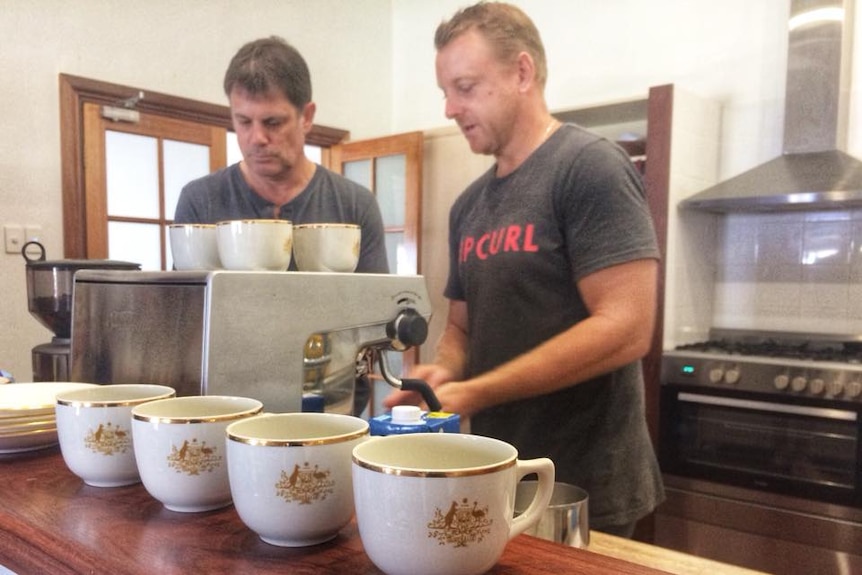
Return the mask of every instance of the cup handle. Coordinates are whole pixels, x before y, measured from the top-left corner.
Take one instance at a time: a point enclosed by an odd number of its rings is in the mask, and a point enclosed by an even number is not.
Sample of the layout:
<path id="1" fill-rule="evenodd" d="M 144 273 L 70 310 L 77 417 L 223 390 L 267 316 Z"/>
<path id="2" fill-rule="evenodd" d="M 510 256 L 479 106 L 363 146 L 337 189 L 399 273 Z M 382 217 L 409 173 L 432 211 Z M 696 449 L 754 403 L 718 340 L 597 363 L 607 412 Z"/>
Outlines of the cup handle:
<path id="1" fill-rule="evenodd" d="M 548 458 L 539 458 L 530 460 L 519 460 L 517 464 L 517 474 L 516 483 L 520 481 L 524 476 L 534 473 L 539 477 L 535 496 L 524 512 L 513 519 L 509 532 L 509 540 L 521 534 L 539 520 L 549 504 L 553 493 L 555 478 L 555 467 L 553 461 Z"/>

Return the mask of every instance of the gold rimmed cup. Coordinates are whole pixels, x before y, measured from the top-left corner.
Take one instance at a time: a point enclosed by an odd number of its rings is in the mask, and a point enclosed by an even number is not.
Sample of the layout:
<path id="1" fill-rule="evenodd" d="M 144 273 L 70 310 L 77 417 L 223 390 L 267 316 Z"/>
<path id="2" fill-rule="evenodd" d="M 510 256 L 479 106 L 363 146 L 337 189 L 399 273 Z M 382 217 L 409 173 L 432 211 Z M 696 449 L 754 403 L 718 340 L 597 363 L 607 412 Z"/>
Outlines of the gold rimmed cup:
<path id="1" fill-rule="evenodd" d="M 349 273 L 355 271 L 359 260 L 361 245 L 361 229 L 359 225 L 344 223 L 318 223 L 295 225 L 293 231 L 293 246 L 295 263 L 299 271 L 308 272 L 322 272 Z"/>
<path id="2" fill-rule="evenodd" d="M 338 414 L 305 412 L 261 415 L 231 424 L 226 430 L 229 477 L 234 505 L 242 521 L 264 541 L 273 545 L 289 547 L 311 546 L 333 539 L 350 520 L 354 512 L 351 467 L 352 449 L 369 437 L 369 422 L 356 417 Z"/>
<path id="3" fill-rule="evenodd" d="M 63 459 L 69 469 L 87 484 L 100 487 L 112 487 L 138 483 L 140 479 L 134 453 L 131 425 L 131 413 L 134 407 L 148 402 L 175 396 L 175 390 L 167 386 L 151 384 L 117 384 L 113 385 L 101 385 L 57 393 L 55 409 L 57 432 Z"/>
<path id="4" fill-rule="evenodd" d="M 228 270 L 265 271 L 285 271 L 290 264 L 293 244 L 293 225 L 291 221 L 275 219 L 242 219 L 222 221 L 216 224 L 216 239 L 219 258 L 223 267 Z"/>
<path id="5" fill-rule="evenodd" d="M 364 549 L 374 564 L 388 575 L 468 575 L 485 573 L 498 561 L 508 541 L 538 521 L 548 504 L 554 486 L 554 464 L 549 458 L 520 460 L 516 449 L 508 443 L 492 438 L 463 434 L 439 433 L 417 433 L 372 438 L 353 449 L 352 470 L 357 523 Z M 517 483 L 522 477 L 534 473 L 538 475 L 538 487 L 532 500 L 523 513 L 514 519 L 513 507 Z"/>
<path id="6" fill-rule="evenodd" d="M 168 226 L 171 253 L 175 269 L 180 270 L 218 270 L 221 266 L 218 252 L 217 239 L 217 232 L 215 224 L 205 224 L 193 223 L 179 224 L 175 223 Z"/>
<path id="7" fill-rule="evenodd" d="M 135 457 L 143 484 L 149 493 L 169 510 L 183 512 L 199 512 L 225 507 L 231 503 L 225 448 L 225 431 L 230 423 L 259 414 L 263 406 L 261 402 L 251 398 L 227 396 L 185 396 L 155 401 L 137 406 L 132 410 L 132 427 Z"/>

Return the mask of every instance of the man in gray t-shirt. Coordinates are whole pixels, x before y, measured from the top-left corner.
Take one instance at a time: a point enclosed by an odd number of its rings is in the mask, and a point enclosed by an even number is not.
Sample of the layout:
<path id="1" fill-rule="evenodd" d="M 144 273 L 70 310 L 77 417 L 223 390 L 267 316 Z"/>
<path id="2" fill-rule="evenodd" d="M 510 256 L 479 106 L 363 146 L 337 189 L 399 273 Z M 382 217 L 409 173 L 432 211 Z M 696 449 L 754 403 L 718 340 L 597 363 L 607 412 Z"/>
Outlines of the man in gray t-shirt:
<path id="1" fill-rule="evenodd" d="M 360 256 L 356 272 L 388 273 L 382 219 L 379 208 L 371 192 L 361 186 L 310 161 L 304 153 L 305 138 L 312 127 L 316 107 L 312 99 L 310 73 L 304 60 L 297 50 L 280 38 L 271 37 L 253 41 L 243 46 L 231 60 L 224 79 L 224 90 L 229 99 L 232 121 L 243 158 L 241 162 L 189 183 L 182 189 L 174 217 L 176 223 L 214 223 L 222 220 L 255 218 L 291 220 L 295 224 L 331 222 L 359 224 L 362 229 Z"/>
<path id="2" fill-rule="evenodd" d="M 521 458 L 551 457 L 555 464 L 557 480 L 578 485 L 589 493 L 590 528 L 630 537 L 638 520 L 651 512 L 664 496 L 662 479 L 646 427 L 641 359 L 650 349 L 655 319 L 659 253 L 640 178 L 623 152 L 611 143 L 574 125 L 562 125 L 549 114 L 544 98 L 546 69 L 544 49 L 536 27 L 519 8 L 502 2 L 483 2 L 461 10 L 437 28 L 435 39 L 437 81 L 444 94 L 446 116 L 456 121 L 473 152 L 495 156 L 495 165 L 465 190 L 450 210 L 449 250 L 450 268 L 445 294 L 449 302 L 447 321 L 432 364 L 419 365 L 411 376 L 427 380 L 444 409 L 469 418 L 473 433 L 495 437 L 515 445 Z M 416 399 L 399 391 L 386 399 L 387 406 Z"/>

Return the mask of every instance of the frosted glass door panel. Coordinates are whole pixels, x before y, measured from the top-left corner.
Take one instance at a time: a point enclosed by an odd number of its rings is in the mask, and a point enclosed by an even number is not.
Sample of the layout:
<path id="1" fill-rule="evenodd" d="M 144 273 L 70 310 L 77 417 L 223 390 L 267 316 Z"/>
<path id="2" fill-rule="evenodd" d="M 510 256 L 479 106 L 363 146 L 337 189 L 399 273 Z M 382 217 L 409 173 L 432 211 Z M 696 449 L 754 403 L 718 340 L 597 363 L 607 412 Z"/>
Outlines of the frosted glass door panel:
<path id="1" fill-rule="evenodd" d="M 384 239 L 386 247 L 387 257 L 390 273 L 411 275 L 417 272 L 408 267 L 408 262 L 414 261 L 405 252 L 404 232 L 386 232 Z"/>
<path id="2" fill-rule="evenodd" d="M 113 131 L 105 131 L 107 207 L 108 216 L 122 216 L 142 218 L 159 218 L 159 185 L 158 142 L 156 138 Z"/>
<path id="3" fill-rule="evenodd" d="M 405 190 L 406 156 L 402 154 L 377 158 L 374 190 L 377 197 L 385 227 L 403 227 L 405 222 Z"/>
<path id="4" fill-rule="evenodd" d="M 226 155 L 227 165 L 229 166 L 239 162 L 243 159 L 235 131 L 227 131 L 226 136 Z"/>
<path id="5" fill-rule="evenodd" d="M 318 146 L 310 145 L 305 145 L 304 150 L 305 154 L 308 159 L 316 164 L 321 164 L 322 160 L 322 148 Z"/>
<path id="6" fill-rule="evenodd" d="M 108 222 L 108 255 L 109 259 L 127 261 L 141 264 L 142 270 L 156 271 L 161 270 L 161 230 L 159 224 L 148 224 L 121 222 Z"/>
<path id="7" fill-rule="evenodd" d="M 345 177 L 369 189 L 373 189 L 371 178 L 371 160 L 359 160 L 344 163 L 343 170 Z"/>
<path id="8" fill-rule="evenodd" d="M 166 259 L 165 270 L 172 270 L 174 265 L 173 261 L 172 252 L 170 244 L 169 232 L 169 228 L 167 226 L 162 229 L 163 235 L 162 239 L 163 243 L 166 247 L 165 249 Z"/>
<path id="9" fill-rule="evenodd" d="M 210 150 L 208 146 L 171 140 L 163 140 L 163 158 L 165 205 L 165 218 L 173 219 L 181 188 L 190 181 L 206 175 L 210 173 Z"/>

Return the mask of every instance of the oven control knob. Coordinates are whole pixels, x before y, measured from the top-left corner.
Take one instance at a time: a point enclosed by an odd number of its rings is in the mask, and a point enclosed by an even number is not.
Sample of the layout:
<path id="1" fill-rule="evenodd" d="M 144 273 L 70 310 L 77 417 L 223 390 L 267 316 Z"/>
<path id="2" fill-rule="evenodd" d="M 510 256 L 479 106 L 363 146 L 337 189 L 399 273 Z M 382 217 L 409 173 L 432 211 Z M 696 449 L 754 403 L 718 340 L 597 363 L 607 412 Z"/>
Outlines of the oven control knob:
<path id="1" fill-rule="evenodd" d="M 822 393 L 825 387 L 825 381 L 821 378 L 816 378 L 811 380 L 809 387 L 809 391 L 813 394 L 818 395 Z"/>
<path id="2" fill-rule="evenodd" d="M 844 386 L 842 380 L 832 380 L 827 383 L 826 389 L 828 396 L 840 396 L 844 390 Z"/>
<path id="3" fill-rule="evenodd" d="M 790 380 L 788 374 L 780 374 L 774 378 L 773 382 L 774 386 L 777 390 L 785 390 L 789 386 Z"/>
<path id="4" fill-rule="evenodd" d="M 724 377 L 724 369 L 720 367 L 717 367 L 710 370 L 708 376 L 709 374 L 709 379 L 711 383 L 716 384 L 721 383 Z"/>
<path id="5" fill-rule="evenodd" d="M 734 368 L 728 369 L 724 377 L 725 382 L 731 384 L 735 384 L 739 382 L 740 378 L 740 370 L 735 367 Z"/>
<path id="6" fill-rule="evenodd" d="M 804 390 L 808 384 L 808 380 L 803 376 L 797 376 L 792 379 L 791 383 L 791 387 L 793 391 L 800 392 Z"/>
<path id="7" fill-rule="evenodd" d="M 852 381 L 847 383 L 846 388 L 848 395 L 853 398 L 859 397 L 862 393 L 862 384 L 858 381 Z"/>

